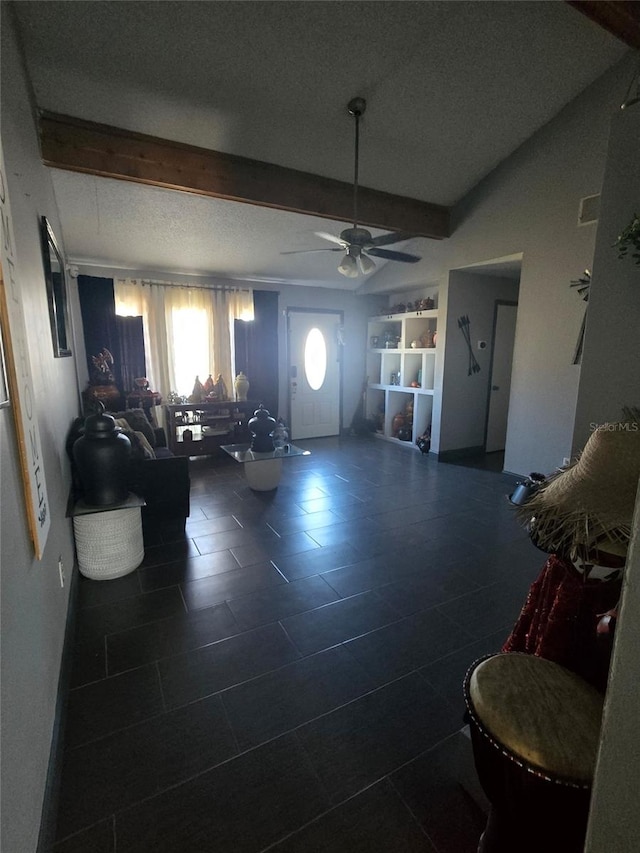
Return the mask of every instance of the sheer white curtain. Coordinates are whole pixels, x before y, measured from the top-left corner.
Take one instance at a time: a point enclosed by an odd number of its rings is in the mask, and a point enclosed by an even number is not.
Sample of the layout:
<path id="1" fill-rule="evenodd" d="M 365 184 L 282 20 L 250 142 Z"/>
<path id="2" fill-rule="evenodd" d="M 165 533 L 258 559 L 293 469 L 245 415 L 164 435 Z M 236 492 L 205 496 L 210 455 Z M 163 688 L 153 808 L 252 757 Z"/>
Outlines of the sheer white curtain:
<path id="1" fill-rule="evenodd" d="M 253 291 L 199 288 L 129 279 L 115 280 L 116 314 L 142 316 L 143 322 L 147 377 L 153 390 L 158 390 L 165 400 L 171 390 L 187 397 L 191 392 L 197 374 L 203 383 L 210 372 L 215 379 L 221 373 L 229 392 L 233 394 L 233 379 L 235 375 L 234 342 L 234 319 L 254 320 Z"/>

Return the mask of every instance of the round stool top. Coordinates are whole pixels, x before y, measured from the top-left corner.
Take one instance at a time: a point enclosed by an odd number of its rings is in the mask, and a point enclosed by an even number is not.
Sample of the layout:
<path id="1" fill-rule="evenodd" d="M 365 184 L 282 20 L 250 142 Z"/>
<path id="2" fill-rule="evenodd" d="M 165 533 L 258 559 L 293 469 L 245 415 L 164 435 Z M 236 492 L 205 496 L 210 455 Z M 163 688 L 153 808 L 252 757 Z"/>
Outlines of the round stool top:
<path id="1" fill-rule="evenodd" d="M 531 655 L 516 653 L 506 653 L 493 656 L 479 663 L 467 677 L 465 689 L 472 704 L 470 711 L 485 732 L 518 759 L 557 781 L 564 779 L 583 784 L 592 782 L 600 733 L 603 698 L 591 685 L 556 663 Z"/>

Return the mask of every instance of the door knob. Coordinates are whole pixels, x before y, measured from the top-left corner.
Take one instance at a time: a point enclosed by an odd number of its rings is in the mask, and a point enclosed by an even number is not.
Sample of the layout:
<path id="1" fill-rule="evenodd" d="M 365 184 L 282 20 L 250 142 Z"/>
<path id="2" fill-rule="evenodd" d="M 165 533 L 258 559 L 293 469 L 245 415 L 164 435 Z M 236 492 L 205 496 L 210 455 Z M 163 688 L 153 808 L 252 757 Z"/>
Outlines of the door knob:
<path id="1" fill-rule="evenodd" d="M 495 391 L 499 390 L 499 386 L 495 385 L 493 385 L 491 390 L 494 391 Z"/>

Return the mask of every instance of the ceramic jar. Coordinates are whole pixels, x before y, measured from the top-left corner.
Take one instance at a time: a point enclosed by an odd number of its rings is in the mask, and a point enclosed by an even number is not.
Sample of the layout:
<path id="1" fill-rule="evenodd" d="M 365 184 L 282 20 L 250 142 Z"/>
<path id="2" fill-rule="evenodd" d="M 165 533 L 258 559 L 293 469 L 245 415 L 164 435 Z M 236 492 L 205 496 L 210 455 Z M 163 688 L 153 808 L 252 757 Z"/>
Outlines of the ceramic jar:
<path id="1" fill-rule="evenodd" d="M 261 405 L 254 413 L 254 417 L 249 420 L 248 427 L 252 435 L 251 450 L 260 453 L 274 452 L 274 445 L 272 434 L 276 426 L 276 422 L 267 409 Z"/>
<path id="2" fill-rule="evenodd" d="M 236 400 L 241 401 L 246 401 L 250 385 L 247 376 L 241 371 L 235 378 L 234 385 Z"/>
<path id="3" fill-rule="evenodd" d="M 422 336 L 422 346 L 426 348 L 433 348 L 434 344 L 434 335 L 431 329 L 427 329 Z"/>
<path id="4" fill-rule="evenodd" d="M 397 436 L 400 429 L 405 426 L 405 417 L 403 413 L 399 413 L 394 416 L 392 423 L 392 432 L 393 436 Z"/>
<path id="5" fill-rule="evenodd" d="M 128 468 L 131 451 L 130 440 L 116 427 L 115 419 L 103 412 L 90 416 L 85 421 L 84 434 L 77 439 L 73 446 L 73 454 L 86 503 L 92 506 L 107 506 L 121 503 L 128 498 Z"/>

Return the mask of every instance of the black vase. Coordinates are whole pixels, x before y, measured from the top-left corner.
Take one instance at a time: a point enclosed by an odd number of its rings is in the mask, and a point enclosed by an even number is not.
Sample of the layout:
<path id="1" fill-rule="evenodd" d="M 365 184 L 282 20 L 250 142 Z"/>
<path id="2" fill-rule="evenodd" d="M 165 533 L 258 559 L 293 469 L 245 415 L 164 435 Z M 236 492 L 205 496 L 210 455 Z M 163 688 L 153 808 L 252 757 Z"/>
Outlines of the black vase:
<path id="1" fill-rule="evenodd" d="M 130 440 L 117 428 L 113 417 L 100 413 L 86 418 L 84 434 L 73 443 L 73 454 L 82 488 L 85 502 L 92 506 L 106 506 L 121 503 L 128 497 L 128 470 L 131 448 Z"/>
<path id="2" fill-rule="evenodd" d="M 274 451 L 274 445 L 272 433 L 276 427 L 276 422 L 274 418 L 270 416 L 269 412 L 261 403 L 259 407 L 254 413 L 254 417 L 249 421 L 248 426 L 252 436 L 251 449 L 256 452 L 270 452 Z"/>

